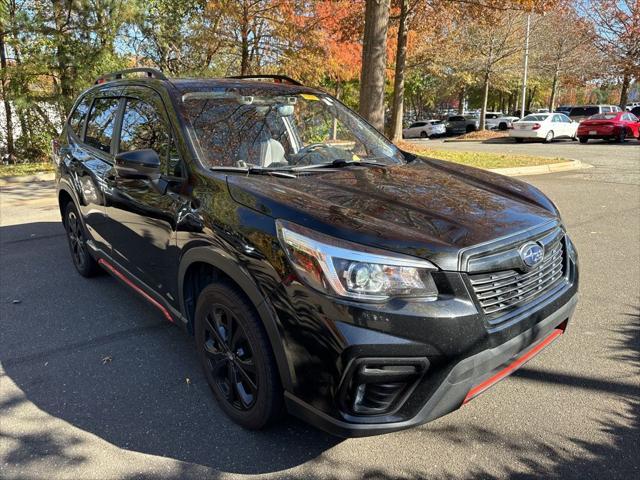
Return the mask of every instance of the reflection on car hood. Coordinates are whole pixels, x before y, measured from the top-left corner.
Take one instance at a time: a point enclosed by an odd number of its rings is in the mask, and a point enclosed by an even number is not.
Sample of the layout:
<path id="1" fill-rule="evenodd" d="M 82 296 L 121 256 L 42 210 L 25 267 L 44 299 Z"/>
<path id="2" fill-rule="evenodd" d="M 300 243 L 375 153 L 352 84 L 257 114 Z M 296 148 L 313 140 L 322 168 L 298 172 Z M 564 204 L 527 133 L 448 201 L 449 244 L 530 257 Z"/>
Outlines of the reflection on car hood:
<path id="1" fill-rule="evenodd" d="M 457 256 L 460 249 L 512 234 L 557 218 L 554 205 L 535 188 L 523 182 L 481 170 L 436 160 L 420 160 L 409 164 L 385 168 L 371 167 L 350 167 L 338 170 L 317 171 L 292 179 L 263 176 L 228 176 L 228 183 L 231 195 L 239 203 L 273 217 L 286 219 L 337 237 L 368 245 L 429 259 Z"/>

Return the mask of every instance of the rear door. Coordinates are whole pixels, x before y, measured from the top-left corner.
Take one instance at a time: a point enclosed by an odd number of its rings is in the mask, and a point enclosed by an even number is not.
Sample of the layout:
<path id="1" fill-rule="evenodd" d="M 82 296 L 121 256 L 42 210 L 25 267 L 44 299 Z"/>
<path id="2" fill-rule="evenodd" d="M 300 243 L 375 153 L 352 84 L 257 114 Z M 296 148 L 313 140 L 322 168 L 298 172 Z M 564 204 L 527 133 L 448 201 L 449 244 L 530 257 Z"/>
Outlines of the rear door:
<path id="1" fill-rule="evenodd" d="M 70 176 L 78 193 L 79 207 L 89 235 L 89 240 L 93 246 L 107 253 L 110 253 L 110 241 L 108 233 L 108 220 L 106 216 L 106 205 L 109 194 L 106 178 L 111 171 L 113 160 L 113 135 L 120 106 L 117 89 L 103 89 L 84 98 L 78 105 L 70 118 L 69 150 L 67 156 Z"/>
<path id="2" fill-rule="evenodd" d="M 122 118 L 114 147 L 115 153 L 152 148 L 160 156 L 162 177 L 159 181 L 118 177 L 115 169 L 109 179 L 109 187 L 113 193 L 107 211 L 109 219 L 113 258 L 137 278 L 172 302 L 177 298 L 176 285 L 178 256 L 175 236 L 178 213 L 186 201 L 179 193 L 186 177 L 184 166 L 175 146 L 175 135 L 160 95 L 147 86 L 127 87 L 124 93 Z"/>

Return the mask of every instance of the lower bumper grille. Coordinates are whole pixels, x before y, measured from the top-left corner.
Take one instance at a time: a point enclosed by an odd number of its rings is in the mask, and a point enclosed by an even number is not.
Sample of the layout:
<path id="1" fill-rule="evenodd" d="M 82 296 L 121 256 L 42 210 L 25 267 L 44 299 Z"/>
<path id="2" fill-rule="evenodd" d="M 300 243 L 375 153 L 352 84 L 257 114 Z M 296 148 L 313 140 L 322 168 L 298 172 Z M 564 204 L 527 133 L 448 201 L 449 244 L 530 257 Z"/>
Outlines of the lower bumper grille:
<path id="1" fill-rule="evenodd" d="M 563 280 L 565 276 L 565 256 L 564 239 L 560 238 L 554 244 L 546 246 L 545 257 L 541 264 L 529 271 L 524 273 L 517 270 L 510 270 L 470 275 L 470 282 L 477 299 L 485 314 L 495 316 L 515 307 L 528 303 L 543 295 Z"/>

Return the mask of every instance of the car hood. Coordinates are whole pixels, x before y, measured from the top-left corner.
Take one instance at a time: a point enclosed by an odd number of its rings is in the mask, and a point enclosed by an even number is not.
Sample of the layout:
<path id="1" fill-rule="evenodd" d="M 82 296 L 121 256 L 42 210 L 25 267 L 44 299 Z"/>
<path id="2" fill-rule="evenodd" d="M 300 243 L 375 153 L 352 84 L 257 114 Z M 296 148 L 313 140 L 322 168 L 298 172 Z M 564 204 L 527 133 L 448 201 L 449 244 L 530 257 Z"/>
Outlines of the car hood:
<path id="1" fill-rule="evenodd" d="M 408 164 L 384 168 L 374 167 L 348 167 L 337 170 L 315 171 L 292 179 L 266 175 L 228 176 L 227 180 L 231 196 L 242 205 L 273 217 L 285 219 L 342 239 L 431 260 L 442 269 L 456 269 L 460 250 L 534 227 L 558 218 L 556 208 L 541 192 L 526 183 L 488 172 L 437 160 L 421 159 Z"/>

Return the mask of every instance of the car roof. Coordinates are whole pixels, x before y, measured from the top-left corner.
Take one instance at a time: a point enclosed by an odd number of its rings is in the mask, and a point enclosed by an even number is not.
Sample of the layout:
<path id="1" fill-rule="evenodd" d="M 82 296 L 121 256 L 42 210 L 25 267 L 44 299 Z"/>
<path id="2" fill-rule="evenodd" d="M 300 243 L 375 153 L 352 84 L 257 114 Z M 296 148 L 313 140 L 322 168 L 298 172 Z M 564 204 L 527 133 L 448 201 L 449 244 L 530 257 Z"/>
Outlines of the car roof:
<path id="1" fill-rule="evenodd" d="M 94 91 L 110 88 L 128 86 L 148 86 L 153 88 L 164 87 L 168 90 L 176 91 L 180 94 L 196 91 L 218 88 L 235 88 L 244 90 L 267 91 L 276 94 L 280 93 L 284 95 L 288 94 L 307 93 L 322 94 L 323 92 L 317 89 L 300 85 L 270 81 L 265 81 L 254 79 L 222 78 L 169 78 L 165 79 L 147 78 L 132 78 L 124 78 L 111 80 L 100 83 L 96 83 L 81 95 Z"/>
<path id="2" fill-rule="evenodd" d="M 250 89 L 270 91 L 276 93 L 280 92 L 285 93 L 321 93 L 319 90 L 304 86 L 284 83 L 269 82 L 250 79 L 216 78 L 208 78 L 204 79 L 196 78 L 179 78 L 168 80 L 175 88 L 183 93 L 210 88 L 229 88 Z"/>

